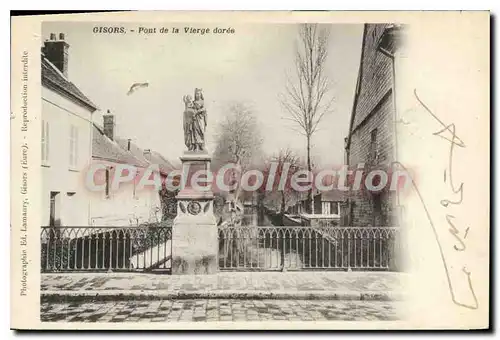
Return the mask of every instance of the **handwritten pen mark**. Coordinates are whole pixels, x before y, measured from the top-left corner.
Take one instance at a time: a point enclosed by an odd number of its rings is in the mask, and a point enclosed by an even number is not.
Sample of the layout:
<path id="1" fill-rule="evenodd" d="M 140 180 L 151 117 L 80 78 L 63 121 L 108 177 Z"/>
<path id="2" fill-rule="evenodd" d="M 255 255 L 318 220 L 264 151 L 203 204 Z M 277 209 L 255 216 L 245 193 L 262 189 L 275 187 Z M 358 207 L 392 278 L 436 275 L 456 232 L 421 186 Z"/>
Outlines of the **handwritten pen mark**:
<path id="1" fill-rule="evenodd" d="M 455 130 L 456 128 L 454 123 L 446 125 L 445 125 L 443 129 L 433 133 L 433 134 L 442 138 L 453 144 L 463 148 L 465 148 L 465 145 L 461 139 L 455 134 Z M 451 139 L 447 137 L 442 135 L 442 133 L 447 131 L 450 132 L 452 135 Z M 444 125 L 444 123 L 435 116 L 434 116 L 440 123 Z M 428 107 L 426 109 L 429 111 Z"/>
<path id="2" fill-rule="evenodd" d="M 466 248 L 465 244 L 462 239 L 458 236 L 459 232 L 459 230 L 457 229 L 452 221 L 455 217 L 455 216 L 448 214 L 446 215 L 446 219 L 450 227 L 449 232 L 450 230 L 450 232 L 460 244 L 460 247 L 456 247 L 458 246 L 455 243 L 454 248 L 456 251 L 464 251 Z"/>
<path id="3" fill-rule="evenodd" d="M 450 203 L 453 204 L 460 204 L 463 200 L 463 184 L 462 182 L 459 188 L 460 196 L 460 200 L 458 201 L 451 201 L 447 199 L 444 199 L 440 201 L 440 204 L 444 207 L 448 207 Z M 446 174 L 447 174 L 446 168 L 444 171 L 444 182 L 446 183 L 447 178 Z"/>
<path id="4" fill-rule="evenodd" d="M 433 134 L 450 142 L 449 160 L 448 158 L 449 181 L 451 189 L 455 194 L 460 193 L 460 200 L 454 201 L 445 199 L 440 201 L 441 205 L 447 208 L 449 204 L 461 204 L 463 197 L 463 182 L 456 189 L 453 180 L 453 153 L 455 146 L 466 148 L 465 144 L 456 134 L 455 124 L 446 124 L 437 117 L 418 96 L 416 88 L 414 94 L 416 99 L 422 106 L 443 128 Z M 478 309 L 478 301 L 472 283 L 471 274 L 464 266 L 462 270 L 466 275 L 469 288 L 474 300 L 474 305 L 465 304 L 457 301 L 452 283 L 446 258 L 436 228 L 422 196 L 414 180 L 410 176 L 413 189 L 417 194 L 424 209 L 438 246 L 442 262 L 446 275 L 448 285 L 453 303 L 464 308 L 474 309 Z M 450 215 L 446 215 L 447 222 L 451 227 L 449 230 L 460 243 L 462 247 L 453 246 L 456 251 L 461 251 L 465 250 L 465 243 L 457 236 L 458 231 L 451 220 L 454 216 Z M 451 133 L 451 139 L 442 134 L 445 132 Z M 403 169 L 407 170 L 403 165 L 397 162 Z M 445 170 L 444 177 L 445 183 L 447 178 Z M 468 230 L 467 228 L 466 235 Z"/>
<path id="5" fill-rule="evenodd" d="M 456 201 L 445 199 L 440 202 L 442 206 L 446 207 L 450 204 L 456 205 L 462 203 L 463 199 L 463 182 L 456 188 L 453 181 L 453 153 L 456 146 L 463 148 L 467 147 L 460 137 L 457 136 L 456 132 L 456 128 L 454 123 L 450 124 L 446 124 L 435 115 L 429 108 L 419 97 L 417 93 L 416 89 L 414 89 L 414 94 L 416 99 L 422 106 L 442 127 L 444 128 L 432 134 L 442 138 L 450 143 L 450 148 L 449 152 L 448 165 L 449 181 L 451 189 L 455 194 L 460 194 L 460 199 Z M 451 133 L 451 138 L 442 134 L 445 132 Z M 446 175 L 445 177 L 445 183 L 446 181 Z"/>
<path id="6" fill-rule="evenodd" d="M 449 204 L 457 205 L 462 203 L 463 199 L 463 184 L 462 182 L 459 188 L 460 197 L 459 200 L 455 201 L 452 201 L 448 199 L 444 199 L 440 201 L 440 204 L 445 208 L 449 206 Z"/>
<path id="7" fill-rule="evenodd" d="M 414 181 L 410 175 L 411 184 L 414 191 L 417 195 L 420 202 L 421 203 L 426 215 L 426 217 L 430 225 L 439 250 L 441 260 L 444 268 L 448 286 L 451 296 L 452 302 L 459 306 L 470 309 L 478 309 L 478 302 L 473 286 L 471 277 L 471 273 L 467 271 L 464 266 L 462 271 L 466 274 L 467 278 L 468 285 L 474 300 L 474 304 L 472 305 L 467 304 L 457 301 L 452 283 L 451 282 L 451 277 L 449 271 L 448 265 L 441 242 L 440 242 L 436 227 L 433 221 L 429 211 L 423 197 Z M 403 170 L 408 171 L 400 162 L 394 162 L 395 165 L 399 165 Z"/>
<path id="8" fill-rule="evenodd" d="M 465 240 L 466 236 L 467 237 L 470 227 L 467 227 L 465 231 L 463 239 Z"/>
<path id="9" fill-rule="evenodd" d="M 434 133 L 433 134 L 438 136 L 448 141 L 453 144 L 455 144 L 461 147 L 465 147 L 465 143 L 455 134 L 455 125 L 454 123 L 450 124 L 446 124 L 442 121 L 441 121 L 437 115 L 435 115 L 419 97 L 417 93 L 416 89 L 414 89 L 414 94 L 417 100 L 431 116 L 443 126 L 443 129 L 438 131 Z M 451 139 L 446 137 L 440 134 L 446 131 L 447 131 L 451 133 L 452 135 Z"/>

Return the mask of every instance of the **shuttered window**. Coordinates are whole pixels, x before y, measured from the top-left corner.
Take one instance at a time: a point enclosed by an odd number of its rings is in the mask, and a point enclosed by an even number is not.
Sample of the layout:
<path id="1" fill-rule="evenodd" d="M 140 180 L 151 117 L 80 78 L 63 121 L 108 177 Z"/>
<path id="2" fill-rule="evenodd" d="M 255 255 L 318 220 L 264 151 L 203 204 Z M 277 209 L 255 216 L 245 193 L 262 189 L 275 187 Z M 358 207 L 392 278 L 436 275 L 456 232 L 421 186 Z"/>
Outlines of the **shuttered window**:
<path id="1" fill-rule="evenodd" d="M 48 121 L 42 120 L 42 124 L 41 143 L 41 154 L 42 164 L 47 164 L 49 160 L 49 154 L 50 138 L 49 140 L 50 132 L 49 125 Z"/>
<path id="2" fill-rule="evenodd" d="M 78 129 L 76 126 L 72 125 L 70 126 L 69 155 L 69 164 L 71 168 L 76 168 L 78 165 Z"/>

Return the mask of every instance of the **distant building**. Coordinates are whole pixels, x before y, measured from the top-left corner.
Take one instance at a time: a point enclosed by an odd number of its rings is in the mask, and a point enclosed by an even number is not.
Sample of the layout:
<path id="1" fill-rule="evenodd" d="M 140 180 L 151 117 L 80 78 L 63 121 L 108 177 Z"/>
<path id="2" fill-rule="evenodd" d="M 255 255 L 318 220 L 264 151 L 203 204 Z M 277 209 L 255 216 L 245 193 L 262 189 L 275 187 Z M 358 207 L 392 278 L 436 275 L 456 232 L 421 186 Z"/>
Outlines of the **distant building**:
<path id="1" fill-rule="evenodd" d="M 64 34 L 51 33 L 50 38 L 44 42 L 41 53 L 41 94 L 42 98 L 41 127 L 42 205 L 41 211 L 42 225 L 86 226 L 90 224 L 90 202 L 82 179 L 85 170 L 91 162 L 92 132 L 92 114 L 98 109 L 68 77 L 68 52 L 69 46 L 65 40 Z"/>
<path id="2" fill-rule="evenodd" d="M 167 175 L 174 167 L 160 154 L 149 149 L 142 149 L 130 140 L 119 137 L 116 132 L 115 116 L 108 111 L 103 117 L 103 126 L 94 124 L 92 162 L 106 165 L 104 180 L 105 187 L 103 191 L 96 192 L 91 195 L 92 215 L 92 225 L 101 226 L 106 226 L 110 225 L 117 226 L 139 225 L 143 223 L 161 222 L 163 213 L 160 192 L 153 187 L 139 188 L 139 181 L 143 173 L 151 164 L 158 165 L 159 174 L 163 181 Z M 118 190 L 111 190 L 112 178 L 116 175 L 120 175 L 115 172 L 119 164 L 126 164 L 135 166 L 137 170 L 136 179 L 125 183 L 121 183 Z M 126 176 L 125 172 L 122 176 Z"/>
<path id="3" fill-rule="evenodd" d="M 347 163 L 353 171 L 360 164 L 364 164 L 365 172 L 381 167 L 389 166 L 396 160 L 395 135 L 395 112 L 394 55 L 399 45 L 399 26 L 388 24 L 365 24 L 362 45 L 361 59 L 348 136 L 345 145 L 345 154 Z M 378 193 L 369 192 L 365 190 L 355 191 L 350 190 L 347 203 L 343 206 L 342 217 L 342 223 L 352 226 L 386 226 L 391 224 L 395 202 L 395 194 L 388 191 L 382 191 Z"/>
<path id="4" fill-rule="evenodd" d="M 313 199 L 314 201 L 314 210 L 315 214 L 322 215 L 340 215 L 340 206 L 343 201 L 343 192 L 336 190 L 329 190 L 327 191 L 320 191 L 315 194 Z"/>
<path id="5" fill-rule="evenodd" d="M 306 213 L 307 209 L 307 193 L 303 192 L 297 192 L 296 194 L 292 196 L 291 202 L 289 204 L 288 213 L 294 215 L 299 215 L 303 213 Z"/>

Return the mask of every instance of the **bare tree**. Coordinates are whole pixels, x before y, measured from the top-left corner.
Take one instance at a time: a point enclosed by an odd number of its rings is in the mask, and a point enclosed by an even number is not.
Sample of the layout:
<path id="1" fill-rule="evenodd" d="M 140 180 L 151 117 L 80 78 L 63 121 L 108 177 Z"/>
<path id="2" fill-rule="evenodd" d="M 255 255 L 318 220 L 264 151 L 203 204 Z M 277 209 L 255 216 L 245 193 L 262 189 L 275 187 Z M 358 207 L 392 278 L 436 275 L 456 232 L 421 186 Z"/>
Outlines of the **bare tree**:
<path id="1" fill-rule="evenodd" d="M 273 184 L 272 192 L 268 195 L 268 202 L 271 200 L 278 200 L 277 208 L 279 208 L 280 214 L 282 219 L 287 207 L 293 200 L 298 198 L 298 193 L 293 188 L 291 184 L 291 178 L 299 170 L 304 168 L 300 161 L 300 159 L 295 152 L 288 148 L 280 150 L 279 153 L 272 156 L 269 163 L 264 171 L 265 183 L 269 180 L 271 164 L 275 162 L 275 178 Z M 282 188 L 278 187 L 281 180 L 284 184 Z"/>
<path id="2" fill-rule="evenodd" d="M 230 172 L 230 180 L 229 185 L 236 184 L 236 188 L 229 193 L 225 200 L 225 206 L 222 212 L 223 219 L 233 226 L 241 226 L 244 212 L 244 208 L 241 200 L 242 192 L 240 182 L 240 175 L 254 163 L 256 159 L 261 153 L 262 140 L 258 123 L 253 110 L 249 105 L 239 102 L 234 102 L 227 106 L 227 113 L 224 119 L 218 124 L 216 134 L 216 146 L 214 152 L 214 169 L 219 169 L 230 162 L 240 169 L 238 172 Z M 248 236 L 248 230 L 238 228 L 231 231 L 232 237 L 223 241 L 224 243 L 220 246 L 224 249 L 223 256 L 225 260 L 235 264 L 245 259 L 248 261 L 251 257 L 248 252 L 253 249 Z M 257 232 L 256 228 L 253 232 Z M 252 237 L 256 237 L 255 233 Z"/>
<path id="3" fill-rule="evenodd" d="M 228 105 L 228 113 L 223 121 L 218 125 L 216 147 L 214 153 L 214 167 L 217 169 L 229 163 L 235 164 L 240 170 L 240 174 L 256 161 L 256 158 L 261 155 L 261 149 L 262 141 L 258 122 L 252 109 L 249 105 L 239 102 Z M 228 198 L 235 208 L 243 209 L 240 201 L 241 189 L 238 174 L 233 172 L 232 179 L 237 184 L 235 189 Z"/>
<path id="4" fill-rule="evenodd" d="M 317 24 L 302 24 L 299 30 L 299 40 L 296 49 L 294 74 L 288 77 L 286 88 L 284 93 L 280 95 L 280 101 L 287 114 L 285 118 L 292 122 L 296 131 L 306 137 L 307 165 L 308 171 L 312 172 L 311 157 L 311 140 L 325 114 L 331 112 L 334 98 L 330 93 L 331 83 L 325 71 L 328 54 L 328 41 L 329 33 L 328 29 Z M 314 213 L 314 206 L 312 200 L 312 188 L 308 193 L 307 201 L 310 212 Z"/>

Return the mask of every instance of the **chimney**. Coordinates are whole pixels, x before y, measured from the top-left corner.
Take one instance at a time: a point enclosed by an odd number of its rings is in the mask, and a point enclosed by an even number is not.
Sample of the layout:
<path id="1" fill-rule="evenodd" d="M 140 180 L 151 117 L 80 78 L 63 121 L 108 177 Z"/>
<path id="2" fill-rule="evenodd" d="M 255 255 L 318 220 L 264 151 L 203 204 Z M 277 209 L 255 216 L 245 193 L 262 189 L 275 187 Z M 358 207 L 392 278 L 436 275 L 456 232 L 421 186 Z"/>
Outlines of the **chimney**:
<path id="1" fill-rule="evenodd" d="M 151 160 L 151 150 L 149 149 L 144 149 L 143 154 L 145 159 L 149 161 Z"/>
<path id="2" fill-rule="evenodd" d="M 127 151 L 130 151 L 131 145 L 131 139 L 130 138 L 126 141 L 128 141 L 127 146 Z"/>
<path id="3" fill-rule="evenodd" d="M 103 127 L 104 133 L 109 139 L 114 140 L 114 133 L 115 125 L 114 116 L 115 115 L 111 114 L 110 110 L 107 110 L 107 112 L 103 117 Z"/>
<path id="4" fill-rule="evenodd" d="M 50 33 L 50 39 L 45 41 L 43 46 L 42 51 L 46 58 L 67 77 L 68 75 L 68 54 L 69 44 L 65 42 L 65 37 L 64 33 L 59 33 L 59 39 L 57 39 L 57 35 L 54 33 Z"/>

